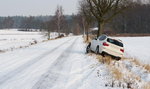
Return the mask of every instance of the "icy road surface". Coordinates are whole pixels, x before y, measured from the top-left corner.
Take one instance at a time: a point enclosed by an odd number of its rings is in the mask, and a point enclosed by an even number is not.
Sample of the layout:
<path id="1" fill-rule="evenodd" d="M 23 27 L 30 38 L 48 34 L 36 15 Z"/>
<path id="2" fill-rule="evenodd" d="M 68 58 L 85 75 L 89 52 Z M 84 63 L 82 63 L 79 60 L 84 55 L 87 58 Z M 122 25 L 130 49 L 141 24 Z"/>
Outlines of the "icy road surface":
<path id="1" fill-rule="evenodd" d="M 20 49 L 11 52 L 1 53 L 0 56 L 0 89 L 99 89 L 105 89 L 104 87 L 100 85 L 101 81 L 102 83 L 103 81 L 97 78 L 96 75 L 97 61 L 92 60 L 89 56 L 85 55 L 85 47 L 83 43 L 83 41 L 81 37 L 67 37 L 65 38 L 59 39 L 46 42 L 35 45 L 28 48 Z M 104 69 L 106 68 L 101 68 Z"/>

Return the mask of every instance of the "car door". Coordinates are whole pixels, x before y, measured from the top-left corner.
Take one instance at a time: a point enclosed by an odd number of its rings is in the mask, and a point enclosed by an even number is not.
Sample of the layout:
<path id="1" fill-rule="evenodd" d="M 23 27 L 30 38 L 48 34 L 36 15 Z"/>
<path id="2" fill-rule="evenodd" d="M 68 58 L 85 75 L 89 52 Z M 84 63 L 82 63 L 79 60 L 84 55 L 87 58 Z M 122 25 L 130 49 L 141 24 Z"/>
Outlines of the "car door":
<path id="1" fill-rule="evenodd" d="M 102 37 L 101 36 L 97 38 L 94 42 L 93 47 L 93 51 L 96 51 L 96 49 L 100 42 L 99 41 L 101 40 L 98 40 Z"/>
<path id="2" fill-rule="evenodd" d="M 97 38 L 94 38 L 91 42 L 91 50 L 94 51 L 95 51 L 95 45 L 97 41 Z"/>

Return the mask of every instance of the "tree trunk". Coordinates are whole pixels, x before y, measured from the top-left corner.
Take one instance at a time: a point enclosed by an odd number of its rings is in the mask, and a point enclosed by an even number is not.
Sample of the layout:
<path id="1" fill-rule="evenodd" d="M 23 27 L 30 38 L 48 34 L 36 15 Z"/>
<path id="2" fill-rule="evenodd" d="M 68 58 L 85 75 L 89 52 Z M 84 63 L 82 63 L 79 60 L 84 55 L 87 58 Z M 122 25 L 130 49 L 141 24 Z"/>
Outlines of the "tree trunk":
<path id="1" fill-rule="evenodd" d="M 88 24 L 87 29 L 86 36 L 87 34 L 86 40 L 89 41 L 89 26 Z"/>
<path id="2" fill-rule="evenodd" d="M 82 17 L 82 23 L 84 32 L 83 33 L 83 37 L 85 37 L 85 28 L 86 30 L 85 25 L 85 21 Z"/>
<path id="3" fill-rule="evenodd" d="M 48 40 L 50 40 L 50 32 L 49 30 L 47 36 L 48 34 Z"/>
<path id="4" fill-rule="evenodd" d="M 60 36 L 60 23 L 58 26 L 58 36 Z"/>
<path id="5" fill-rule="evenodd" d="M 104 22 L 102 22 L 98 21 L 98 28 L 97 37 L 98 37 L 103 34 L 104 28 L 103 30 Z"/>
<path id="6" fill-rule="evenodd" d="M 98 20 L 98 26 L 97 37 L 99 37 L 100 33 L 99 35 L 100 31 L 100 22 Z"/>

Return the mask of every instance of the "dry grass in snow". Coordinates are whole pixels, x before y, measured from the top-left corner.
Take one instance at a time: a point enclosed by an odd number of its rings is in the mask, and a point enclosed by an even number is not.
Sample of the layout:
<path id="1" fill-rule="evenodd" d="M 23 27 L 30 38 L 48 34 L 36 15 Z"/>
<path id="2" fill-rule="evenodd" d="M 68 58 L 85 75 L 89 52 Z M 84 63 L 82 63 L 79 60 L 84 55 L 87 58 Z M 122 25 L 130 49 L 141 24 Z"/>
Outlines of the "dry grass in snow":
<path id="1" fill-rule="evenodd" d="M 91 39 L 89 36 L 87 41 L 87 36 L 84 36 L 83 39 L 84 39 L 84 43 L 90 43 L 92 39 Z"/>
<path id="2" fill-rule="evenodd" d="M 97 57 L 98 61 L 104 64 L 106 64 L 107 68 L 108 68 L 110 73 L 111 73 L 112 77 L 111 80 L 113 80 L 108 83 L 110 84 L 105 84 L 109 87 L 125 88 L 134 89 L 150 89 L 150 79 L 147 79 L 150 77 L 148 77 L 150 73 L 149 71 L 150 67 L 149 65 L 145 65 L 141 63 L 135 59 L 133 60 L 134 59 L 123 58 L 122 60 L 118 61 L 115 60 L 108 56 L 107 57 L 103 57 L 100 55 L 94 55 Z M 92 55 L 91 53 L 90 55 Z"/>
<path id="3" fill-rule="evenodd" d="M 145 64 L 141 62 L 136 59 L 125 58 L 127 59 L 124 60 L 130 61 L 136 65 L 141 67 L 145 69 L 146 71 L 150 73 L 150 64 Z"/>
<path id="4" fill-rule="evenodd" d="M 143 85 L 142 89 L 150 89 L 150 83 L 145 83 L 147 84 Z"/>

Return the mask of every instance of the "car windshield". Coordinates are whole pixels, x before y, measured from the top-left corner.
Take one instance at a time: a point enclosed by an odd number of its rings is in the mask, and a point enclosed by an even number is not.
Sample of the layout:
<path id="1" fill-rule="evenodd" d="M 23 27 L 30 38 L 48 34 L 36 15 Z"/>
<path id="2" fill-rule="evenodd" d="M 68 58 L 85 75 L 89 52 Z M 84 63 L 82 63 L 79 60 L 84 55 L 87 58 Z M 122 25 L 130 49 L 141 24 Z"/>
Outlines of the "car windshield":
<path id="1" fill-rule="evenodd" d="M 109 38 L 106 40 L 110 43 L 114 44 L 118 46 L 123 47 L 123 44 L 120 42 L 116 40 Z"/>
<path id="2" fill-rule="evenodd" d="M 105 40 L 106 39 L 106 35 L 103 35 L 99 37 L 99 40 Z"/>

